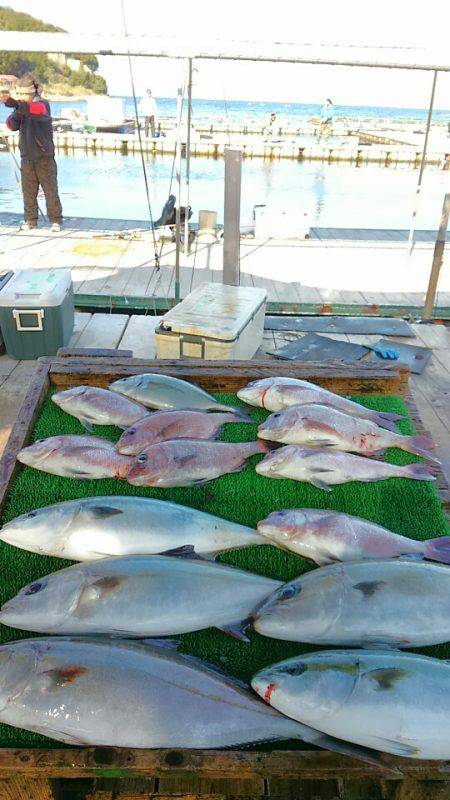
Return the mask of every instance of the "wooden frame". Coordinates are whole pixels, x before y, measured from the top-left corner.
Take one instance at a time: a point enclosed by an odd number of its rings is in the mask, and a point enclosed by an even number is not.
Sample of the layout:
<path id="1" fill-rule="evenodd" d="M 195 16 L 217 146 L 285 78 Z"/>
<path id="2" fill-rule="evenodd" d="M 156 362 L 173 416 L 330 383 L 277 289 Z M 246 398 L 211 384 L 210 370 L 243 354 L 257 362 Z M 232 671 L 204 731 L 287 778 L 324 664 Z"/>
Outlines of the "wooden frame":
<path id="1" fill-rule="evenodd" d="M 406 776 L 410 780 L 448 781 L 450 762 L 432 762 L 386 757 L 386 770 L 326 751 L 286 751 L 274 749 L 270 752 L 234 750 L 219 751 L 171 750 L 147 750 L 95 747 L 75 749 L 0 749 L 0 796 L 15 800 L 23 796 L 23 784 L 14 789 L 18 778 L 40 780 L 71 778 L 142 778 L 172 781 L 172 791 L 159 789 L 161 794 L 230 795 L 267 795 L 268 780 L 280 787 L 283 782 L 376 779 L 397 781 Z M 274 373 L 310 379 L 341 394 L 395 394 L 405 396 L 408 384 L 408 370 L 394 365 L 328 365 L 308 363 L 233 362 L 151 361 L 118 357 L 85 357 L 42 358 L 26 395 L 0 462 L 0 512 L 3 507 L 18 469 L 17 454 L 30 438 L 44 400 L 51 386 L 61 388 L 81 383 L 107 386 L 113 379 L 146 371 L 161 372 L 192 380 L 209 391 L 235 391 L 249 381 Z M 417 411 L 408 398 L 407 404 L 418 427 L 423 431 Z M 2 794 L 2 780 L 6 785 L 11 780 L 13 788 L 6 794 Z M 52 794 L 42 792 L 38 797 L 52 798 Z M 199 790 L 206 780 L 208 789 Z M 441 488 L 446 488 L 440 475 Z M 221 789 L 214 790 L 214 781 Z"/>

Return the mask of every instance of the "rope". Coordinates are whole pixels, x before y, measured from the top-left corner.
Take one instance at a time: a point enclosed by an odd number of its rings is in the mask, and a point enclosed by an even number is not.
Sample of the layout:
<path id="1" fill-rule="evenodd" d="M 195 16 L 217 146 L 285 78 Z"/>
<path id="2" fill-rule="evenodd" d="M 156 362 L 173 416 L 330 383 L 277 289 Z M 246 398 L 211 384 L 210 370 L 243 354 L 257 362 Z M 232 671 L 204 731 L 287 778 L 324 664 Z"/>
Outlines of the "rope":
<path id="1" fill-rule="evenodd" d="M 147 173 L 142 143 L 141 127 L 139 121 L 137 102 L 132 63 L 130 51 L 128 49 L 128 60 L 132 92 L 135 116 L 137 130 L 140 148 L 141 162 L 144 180 L 148 209 L 153 241 L 155 265 L 158 272 L 160 268 L 160 257 L 157 251 L 157 247 L 150 197 Z M 128 32 L 126 22 L 124 0 L 121 0 L 121 6 L 124 35 L 128 38 Z"/>

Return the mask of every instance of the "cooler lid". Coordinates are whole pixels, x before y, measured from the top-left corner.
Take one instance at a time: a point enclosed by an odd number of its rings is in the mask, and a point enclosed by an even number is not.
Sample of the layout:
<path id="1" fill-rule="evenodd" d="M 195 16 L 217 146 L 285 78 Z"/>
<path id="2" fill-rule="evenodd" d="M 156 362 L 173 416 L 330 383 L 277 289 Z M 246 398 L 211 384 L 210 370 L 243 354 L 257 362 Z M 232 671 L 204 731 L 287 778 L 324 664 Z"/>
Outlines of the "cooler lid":
<path id="1" fill-rule="evenodd" d="M 69 269 L 49 270 L 29 270 L 17 270 L 12 277 L 0 292 L 0 307 L 27 308 L 57 306 L 61 304 L 71 284 L 71 274 Z"/>
<path id="2" fill-rule="evenodd" d="M 227 341 L 234 341 L 266 300 L 267 294 L 265 289 L 246 287 L 239 287 L 210 283 L 206 283 L 201 285 L 187 296 L 182 302 L 165 314 L 161 322 L 161 328 L 178 333 L 195 335 Z"/>

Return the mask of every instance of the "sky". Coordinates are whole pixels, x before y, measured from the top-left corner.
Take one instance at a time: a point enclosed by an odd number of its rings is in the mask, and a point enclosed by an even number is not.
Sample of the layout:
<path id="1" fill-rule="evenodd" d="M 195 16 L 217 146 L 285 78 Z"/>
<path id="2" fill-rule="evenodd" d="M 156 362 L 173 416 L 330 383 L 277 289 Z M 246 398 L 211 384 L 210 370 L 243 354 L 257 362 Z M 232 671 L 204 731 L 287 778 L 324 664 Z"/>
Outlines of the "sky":
<path id="1" fill-rule="evenodd" d="M 450 0 L 429 0 L 426 4 L 413 0 L 379 0 L 375 3 L 362 3 L 358 0 L 323 0 L 306 4 L 297 0 L 229 0 L 225 3 L 215 3 L 211 0 L 173 0 L 169 3 L 153 3 L 142 0 L 124 0 L 128 32 L 175 37 L 186 43 L 193 39 L 224 40 L 240 40 L 335 44 L 357 44 L 383 46 L 426 46 L 439 50 L 447 46 L 450 27 Z M 198 61 L 195 66 L 193 86 L 194 97 L 206 98 L 288 102 L 322 102 L 329 96 L 336 105 L 375 105 L 420 108 L 428 107 L 432 74 L 422 71 L 394 70 L 308 65 L 236 62 Z M 79 0 L 75 3 L 56 3 L 52 0 L 10 0 L 8 5 L 18 11 L 24 11 L 75 33 L 123 33 L 121 0 Z M 137 94 L 141 94 L 148 85 L 156 96 L 167 97 L 176 96 L 177 86 L 185 82 L 186 62 L 167 59 L 133 58 L 133 67 Z M 127 58 L 99 56 L 101 74 L 107 79 L 109 94 L 131 95 Z M 450 72 L 438 77 L 435 108 L 450 109 Z"/>

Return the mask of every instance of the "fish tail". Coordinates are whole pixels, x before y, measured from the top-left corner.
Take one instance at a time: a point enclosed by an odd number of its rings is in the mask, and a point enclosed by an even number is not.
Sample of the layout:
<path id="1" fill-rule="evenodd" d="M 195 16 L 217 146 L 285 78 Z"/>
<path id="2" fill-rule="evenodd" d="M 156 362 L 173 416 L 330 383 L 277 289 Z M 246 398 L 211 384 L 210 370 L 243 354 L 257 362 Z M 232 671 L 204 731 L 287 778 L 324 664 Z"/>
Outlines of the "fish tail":
<path id="1" fill-rule="evenodd" d="M 424 543 L 424 557 L 429 560 L 436 561 L 447 564 L 450 564 L 450 536 L 442 536 L 429 540 Z"/>
<path id="2" fill-rule="evenodd" d="M 427 436 L 420 435 L 418 436 L 405 436 L 403 440 L 403 446 L 406 451 L 430 460 L 436 463 L 440 464 L 439 460 L 432 452 L 435 448 L 434 442 Z"/>
<path id="3" fill-rule="evenodd" d="M 413 479 L 420 480 L 429 480 L 427 481 L 435 480 L 435 476 L 431 473 L 431 466 L 420 463 L 413 463 L 415 464 L 410 464 L 402 468 L 402 474 L 406 477 Z"/>
<path id="4" fill-rule="evenodd" d="M 248 412 L 242 408 L 234 406 L 223 404 L 217 404 L 212 407 L 212 410 L 219 411 L 227 412 L 236 415 L 239 419 L 241 421 L 253 422 Z"/>
<path id="5" fill-rule="evenodd" d="M 280 449 L 283 445 L 283 443 L 279 442 L 258 439 L 256 442 L 252 443 L 256 448 L 254 452 L 261 453 L 265 454 L 273 450 Z"/>

